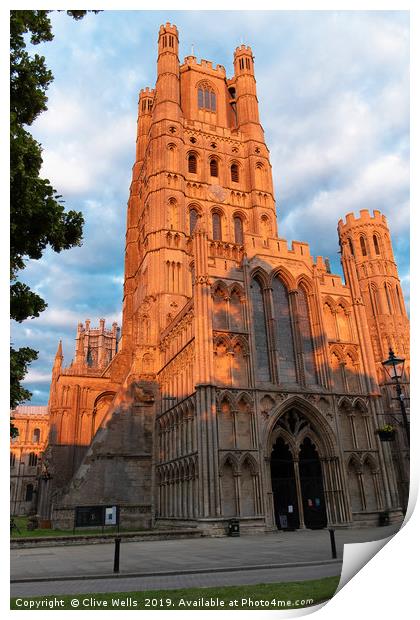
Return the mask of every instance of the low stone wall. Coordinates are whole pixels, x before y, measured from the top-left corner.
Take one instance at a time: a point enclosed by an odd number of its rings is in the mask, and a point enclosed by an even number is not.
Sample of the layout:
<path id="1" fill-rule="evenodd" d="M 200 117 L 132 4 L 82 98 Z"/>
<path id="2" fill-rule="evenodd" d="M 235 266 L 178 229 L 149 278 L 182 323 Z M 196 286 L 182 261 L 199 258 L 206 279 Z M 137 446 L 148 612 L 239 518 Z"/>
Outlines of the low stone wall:
<path id="1" fill-rule="evenodd" d="M 218 519 L 214 518 L 190 520 L 190 521 L 178 518 L 157 518 L 155 526 L 159 528 L 172 528 L 175 530 L 185 527 L 191 528 L 195 527 L 201 532 L 203 536 L 210 537 L 219 537 L 226 536 L 228 532 L 228 524 L 231 519 L 238 519 L 240 523 L 240 535 L 249 535 L 267 533 L 268 529 L 263 518 L 247 517 L 228 517 Z"/>
<path id="2" fill-rule="evenodd" d="M 11 538 L 11 549 L 22 548 L 30 548 L 73 545 L 77 545 L 113 543 L 117 536 L 121 538 L 123 542 L 135 542 L 140 541 L 198 538 L 203 536 L 202 532 L 196 528 L 186 529 L 180 529 L 162 530 L 154 530 L 142 532 L 127 532 L 93 535 L 88 535 L 60 536 L 37 537 L 31 538 Z"/>

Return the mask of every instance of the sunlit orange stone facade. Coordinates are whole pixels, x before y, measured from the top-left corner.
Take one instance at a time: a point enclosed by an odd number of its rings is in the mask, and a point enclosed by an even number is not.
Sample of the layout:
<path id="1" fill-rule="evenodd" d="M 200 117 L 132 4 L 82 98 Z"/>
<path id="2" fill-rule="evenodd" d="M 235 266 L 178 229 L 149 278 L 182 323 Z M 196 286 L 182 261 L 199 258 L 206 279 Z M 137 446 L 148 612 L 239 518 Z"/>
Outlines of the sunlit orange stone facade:
<path id="1" fill-rule="evenodd" d="M 408 479 L 407 448 L 401 427 L 397 429 L 397 442 L 381 443 L 375 430 L 397 416 L 392 386 L 386 385 L 381 363 L 390 348 L 408 360 L 408 321 L 385 216 L 377 211 L 349 215 L 338 224 L 345 284 L 321 257 L 312 258 L 308 244 L 279 238 L 269 154 L 260 122 L 252 50 L 243 44 L 234 51 L 234 76 L 227 79 L 224 67 L 190 56 L 179 64 L 177 27 L 167 24 L 159 29 L 156 86 L 140 91 L 136 153 L 127 214 L 123 319 L 120 338 L 115 324 L 111 330 L 79 325 L 75 362 L 64 370 L 60 348 L 54 365 L 50 401 L 51 430 L 46 465 L 51 475 L 44 488 L 44 511 L 60 527 L 72 527 L 76 505 L 120 505 L 122 524 L 136 526 L 195 525 L 210 535 L 224 533 L 229 518 L 240 518 L 242 530 L 262 531 L 280 527 L 320 527 L 376 524 L 380 513 L 388 510 L 391 520 L 400 518 L 406 499 Z"/>

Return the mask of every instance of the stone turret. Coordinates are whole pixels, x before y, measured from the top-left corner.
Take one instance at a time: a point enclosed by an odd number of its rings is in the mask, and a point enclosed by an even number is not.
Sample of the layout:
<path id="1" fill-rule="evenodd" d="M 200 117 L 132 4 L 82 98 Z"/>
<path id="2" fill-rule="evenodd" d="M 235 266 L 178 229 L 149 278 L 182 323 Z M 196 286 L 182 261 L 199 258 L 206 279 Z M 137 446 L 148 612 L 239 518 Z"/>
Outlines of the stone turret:
<path id="1" fill-rule="evenodd" d="M 174 120 L 180 115 L 180 94 L 178 49 L 179 45 L 178 36 L 178 31 L 175 25 L 168 23 L 160 27 L 158 41 L 157 81 L 156 84 L 156 102 L 153 117 L 154 121 L 170 118 Z"/>
<path id="2" fill-rule="evenodd" d="M 79 323 L 77 328 L 75 354 L 75 359 L 72 367 L 76 368 L 85 367 L 95 369 L 100 369 L 107 366 L 116 353 L 119 331 L 116 321 L 113 323 L 111 329 L 105 329 L 105 319 L 100 319 L 98 328 L 91 328 L 90 320 L 86 320 L 85 325 Z"/>
<path id="3" fill-rule="evenodd" d="M 342 262 L 346 282 L 353 290 L 355 286 L 351 272 L 354 269 L 354 276 L 357 281 L 366 310 L 376 363 L 380 376 L 382 372 L 381 361 L 387 358 L 390 347 L 399 355 L 408 356 L 408 319 L 396 263 L 394 257 L 390 234 L 386 217 L 375 209 L 372 217 L 368 210 L 361 210 L 359 219 L 353 213 L 347 214 L 345 221 L 340 220 L 338 230 L 342 251 Z"/>

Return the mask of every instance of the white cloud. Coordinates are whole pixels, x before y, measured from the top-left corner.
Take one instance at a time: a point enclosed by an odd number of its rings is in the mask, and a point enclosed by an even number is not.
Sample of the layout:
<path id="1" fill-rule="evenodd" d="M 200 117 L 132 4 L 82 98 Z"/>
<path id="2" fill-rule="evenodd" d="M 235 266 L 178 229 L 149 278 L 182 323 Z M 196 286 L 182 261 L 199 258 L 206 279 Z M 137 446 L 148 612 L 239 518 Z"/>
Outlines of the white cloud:
<path id="1" fill-rule="evenodd" d="M 45 121 L 43 128 L 45 137 L 44 141 L 53 140 L 54 144 L 44 150 L 42 172 L 60 192 L 67 196 L 77 194 L 81 195 L 96 191 L 100 186 L 113 180 L 113 171 L 119 158 L 128 153 L 134 153 L 134 147 L 136 134 L 134 114 L 111 118 L 106 123 L 104 118 L 94 118 L 93 114 L 86 117 L 81 116 L 69 127 L 65 120 L 65 109 L 59 111 L 53 107 L 44 116 L 49 119 Z M 76 102 L 75 107 L 80 104 Z"/>
<path id="2" fill-rule="evenodd" d="M 41 383 L 49 383 L 51 380 L 51 372 L 49 373 L 43 373 L 36 370 L 30 368 L 28 373 L 25 378 L 23 382 L 24 384 Z"/>

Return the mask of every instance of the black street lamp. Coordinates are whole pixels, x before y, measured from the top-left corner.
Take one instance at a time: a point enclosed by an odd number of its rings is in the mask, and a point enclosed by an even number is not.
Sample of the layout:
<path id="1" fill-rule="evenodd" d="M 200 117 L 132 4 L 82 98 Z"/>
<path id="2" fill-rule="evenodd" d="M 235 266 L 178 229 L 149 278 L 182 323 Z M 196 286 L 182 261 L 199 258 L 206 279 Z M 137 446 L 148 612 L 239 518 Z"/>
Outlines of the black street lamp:
<path id="1" fill-rule="evenodd" d="M 405 359 L 396 357 L 391 347 L 389 350 L 389 355 L 388 359 L 382 362 L 382 364 L 390 378 L 395 384 L 397 395 L 397 400 L 399 401 L 405 430 L 407 438 L 408 446 L 410 445 L 410 433 L 406 410 L 400 382 L 403 375 Z"/>

